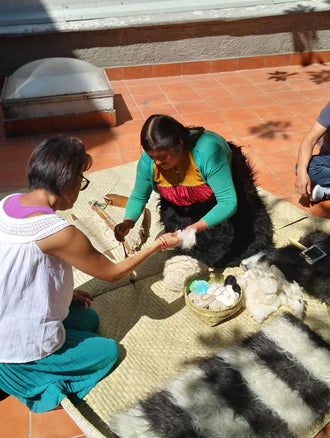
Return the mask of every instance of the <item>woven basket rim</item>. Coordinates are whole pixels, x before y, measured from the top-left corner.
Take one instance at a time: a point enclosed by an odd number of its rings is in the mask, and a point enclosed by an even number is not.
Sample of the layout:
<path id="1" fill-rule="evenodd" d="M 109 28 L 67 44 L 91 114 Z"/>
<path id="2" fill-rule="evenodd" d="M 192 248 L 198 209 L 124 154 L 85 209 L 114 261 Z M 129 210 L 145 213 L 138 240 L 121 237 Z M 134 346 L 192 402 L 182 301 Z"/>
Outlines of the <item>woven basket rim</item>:
<path id="1" fill-rule="evenodd" d="M 200 319 L 209 324 L 215 325 L 225 320 L 239 312 L 243 305 L 244 293 L 242 287 L 238 301 L 232 306 L 226 309 L 216 310 L 209 309 L 200 307 L 196 305 L 190 300 L 189 295 L 187 288 L 189 283 L 194 279 L 201 279 L 210 278 L 218 276 L 222 278 L 223 282 L 225 276 L 221 273 L 217 273 L 210 271 L 209 273 L 195 274 L 188 277 L 185 282 L 184 289 L 184 293 L 185 301 L 188 306 Z M 211 281 L 211 283 L 215 281 Z"/>

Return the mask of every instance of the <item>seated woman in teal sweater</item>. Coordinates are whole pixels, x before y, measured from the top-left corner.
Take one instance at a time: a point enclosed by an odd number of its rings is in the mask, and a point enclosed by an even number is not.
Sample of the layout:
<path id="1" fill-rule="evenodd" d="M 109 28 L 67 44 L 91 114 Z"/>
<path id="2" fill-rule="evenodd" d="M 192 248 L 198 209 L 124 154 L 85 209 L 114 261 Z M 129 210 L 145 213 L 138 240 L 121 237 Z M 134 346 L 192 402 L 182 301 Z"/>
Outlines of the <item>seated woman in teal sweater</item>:
<path id="1" fill-rule="evenodd" d="M 115 233 L 117 239 L 122 242 L 140 216 L 153 190 L 160 194 L 160 215 L 166 231 L 186 230 L 192 228 L 196 230 L 196 245 L 190 249 L 177 248 L 176 251 L 187 254 L 213 267 L 220 267 L 237 264 L 241 259 L 271 246 L 270 220 L 255 189 L 252 171 L 240 149 L 227 142 L 219 135 L 201 127 L 188 128 L 169 116 L 156 114 L 149 117 L 141 130 L 141 143 L 144 150 L 138 164 L 135 185 L 127 204 L 124 221 L 116 226 Z M 265 228 L 267 237 L 263 237 L 257 244 L 258 234 L 254 228 L 255 218 L 262 213 L 263 223 L 261 228 Z M 237 174 L 237 181 L 232 177 Z"/>

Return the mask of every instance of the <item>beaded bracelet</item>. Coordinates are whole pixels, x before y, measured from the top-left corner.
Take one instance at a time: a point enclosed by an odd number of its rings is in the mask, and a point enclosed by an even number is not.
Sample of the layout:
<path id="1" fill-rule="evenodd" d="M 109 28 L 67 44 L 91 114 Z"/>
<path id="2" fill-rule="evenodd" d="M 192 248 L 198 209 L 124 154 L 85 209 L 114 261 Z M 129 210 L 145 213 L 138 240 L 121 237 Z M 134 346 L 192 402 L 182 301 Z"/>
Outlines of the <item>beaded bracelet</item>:
<path id="1" fill-rule="evenodd" d="M 160 236 L 159 235 L 159 239 L 161 242 L 161 251 L 165 251 L 167 247 L 167 242 L 164 237 Z"/>

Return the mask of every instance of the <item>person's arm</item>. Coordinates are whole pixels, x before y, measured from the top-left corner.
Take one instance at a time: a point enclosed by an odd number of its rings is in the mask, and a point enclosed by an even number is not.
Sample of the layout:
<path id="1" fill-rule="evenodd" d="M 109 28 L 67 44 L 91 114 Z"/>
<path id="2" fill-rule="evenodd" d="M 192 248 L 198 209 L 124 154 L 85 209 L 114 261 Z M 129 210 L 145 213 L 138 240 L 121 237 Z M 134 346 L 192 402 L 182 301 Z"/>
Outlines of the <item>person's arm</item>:
<path id="1" fill-rule="evenodd" d="M 138 163 L 135 184 L 132 192 L 129 198 L 126 206 L 125 215 L 125 219 L 131 219 L 135 223 L 141 215 L 144 208 L 149 199 L 150 196 L 153 189 L 153 183 L 152 162 L 148 155 L 144 151 Z"/>
<path id="2" fill-rule="evenodd" d="M 300 146 L 298 154 L 297 173 L 295 184 L 295 188 L 297 193 L 304 196 L 308 196 L 311 195 L 311 182 L 308 173 L 308 167 L 313 154 L 313 150 L 316 145 L 320 139 L 325 133 L 327 128 L 323 127 L 317 120 L 313 125 L 309 131 L 304 137 Z"/>
<path id="3" fill-rule="evenodd" d="M 155 240 L 150 247 L 144 249 L 132 256 L 125 258 L 122 262 L 114 263 L 96 249 L 82 232 L 73 226 L 68 226 L 62 230 L 48 237 L 37 242 L 38 245 L 42 252 L 62 259 L 78 269 L 92 276 L 112 283 L 120 280 L 138 267 L 150 256 L 167 248 L 170 249 L 175 247 L 181 241 L 176 233 L 168 233 Z"/>
<path id="4" fill-rule="evenodd" d="M 135 184 L 132 192 L 128 200 L 126 207 L 124 220 L 119 224 L 117 224 L 114 231 L 115 237 L 118 241 L 123 242 L 126 236 L 134 226 L 141 214 L 150 197 L 153 187 L 152 163 L 147 154 L 143 153 L 138 163 Z"/>
<path id="5" fill-rule="evenodd" d="M 236 212 L 237 206 L 237 198 L 236 193 L 232 179 L 231 168 L 228 156 L 224 148 L 229 147 L 225 140 L 216 134 L 210 133 L 208 143 L 200 147 L 200 150 L 204 150 L 199 168 L 203 178 L 213 191 L 216 199 L 217 203 L 205 216 L 198 221 L 186 228 L 195 228 L 197 232 L 202 231 L 208 228 L 211 228 L 229 218 Z M 219 141 L 224 142 L 222 146 Z M 211 141 L 214 136 L 215 140 Z"/>
<path id="6" fill-rule="evenodd" d="M 185 230 L 191 229 L 195 229 L 196 231 L 196 233 L 206 230 L 208 228 L 208 224 L 202 219 L 200 219 L 200 220 L 186 227 Z"/>

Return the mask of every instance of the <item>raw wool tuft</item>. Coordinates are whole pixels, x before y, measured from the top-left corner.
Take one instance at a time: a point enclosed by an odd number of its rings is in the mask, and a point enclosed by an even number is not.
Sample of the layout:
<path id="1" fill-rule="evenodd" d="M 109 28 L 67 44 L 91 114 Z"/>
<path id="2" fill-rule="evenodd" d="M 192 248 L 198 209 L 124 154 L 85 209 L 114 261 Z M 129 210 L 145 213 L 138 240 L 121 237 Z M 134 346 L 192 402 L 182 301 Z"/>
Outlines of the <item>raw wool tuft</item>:
<path id="1" fill-rule="evenodd" d="M 181 240 L 180 244 L 178 245 L 180 246 L 184 249 L 189 249 L 196 245 L 196 229 L 192 228 L 184 230 L 178 230 L 177 233 Z"/>
<path id="2" fill-rule="evenodd" d="M 221 291 L 216 298 L 215 302 L 211 303 L 212 304 L 208 307 L 212 310 L 222 310 L 227 309 L 232 307 L 238 302 L 240 295 L 236 292 L 234 290 L 232 286 L 230 285 L 224 285 L 221 289 Z"/>
<path id="3" fill-rule="evenodd" d="M 237 277 L 237 281 L 241 286 L 244 292 L 246 301 L 246 307 L 254 319 L 260 323 L 266 319 L 269 315 L 277 310 L 281 305 L 285 305 L 289 307 L 297 318 L 301 319 L 304 312 L 303 289 L 295 280 L 291 283 L 286 280 L 282 272 L 274 265 L 270 265 L 266 262 L 259 261 L 260 257 L 253 256 L 250 258 L 242 261 L 242 265 L 249 268 L 245 272 Z"/>
<path id="4" fill-rule="evenodd" d="M 173 257 L 165 262 L 163 273 L 163 280 L 166 286 L 171 290 L 179 292 L 184 292 L 185 283 L 186 279 L 191 276 L 196 274 L 197 275 L 209 272 L 209 268 L 204 264 L 193 258 L 189 256 L 182 255 L 178 255 Z"/>

